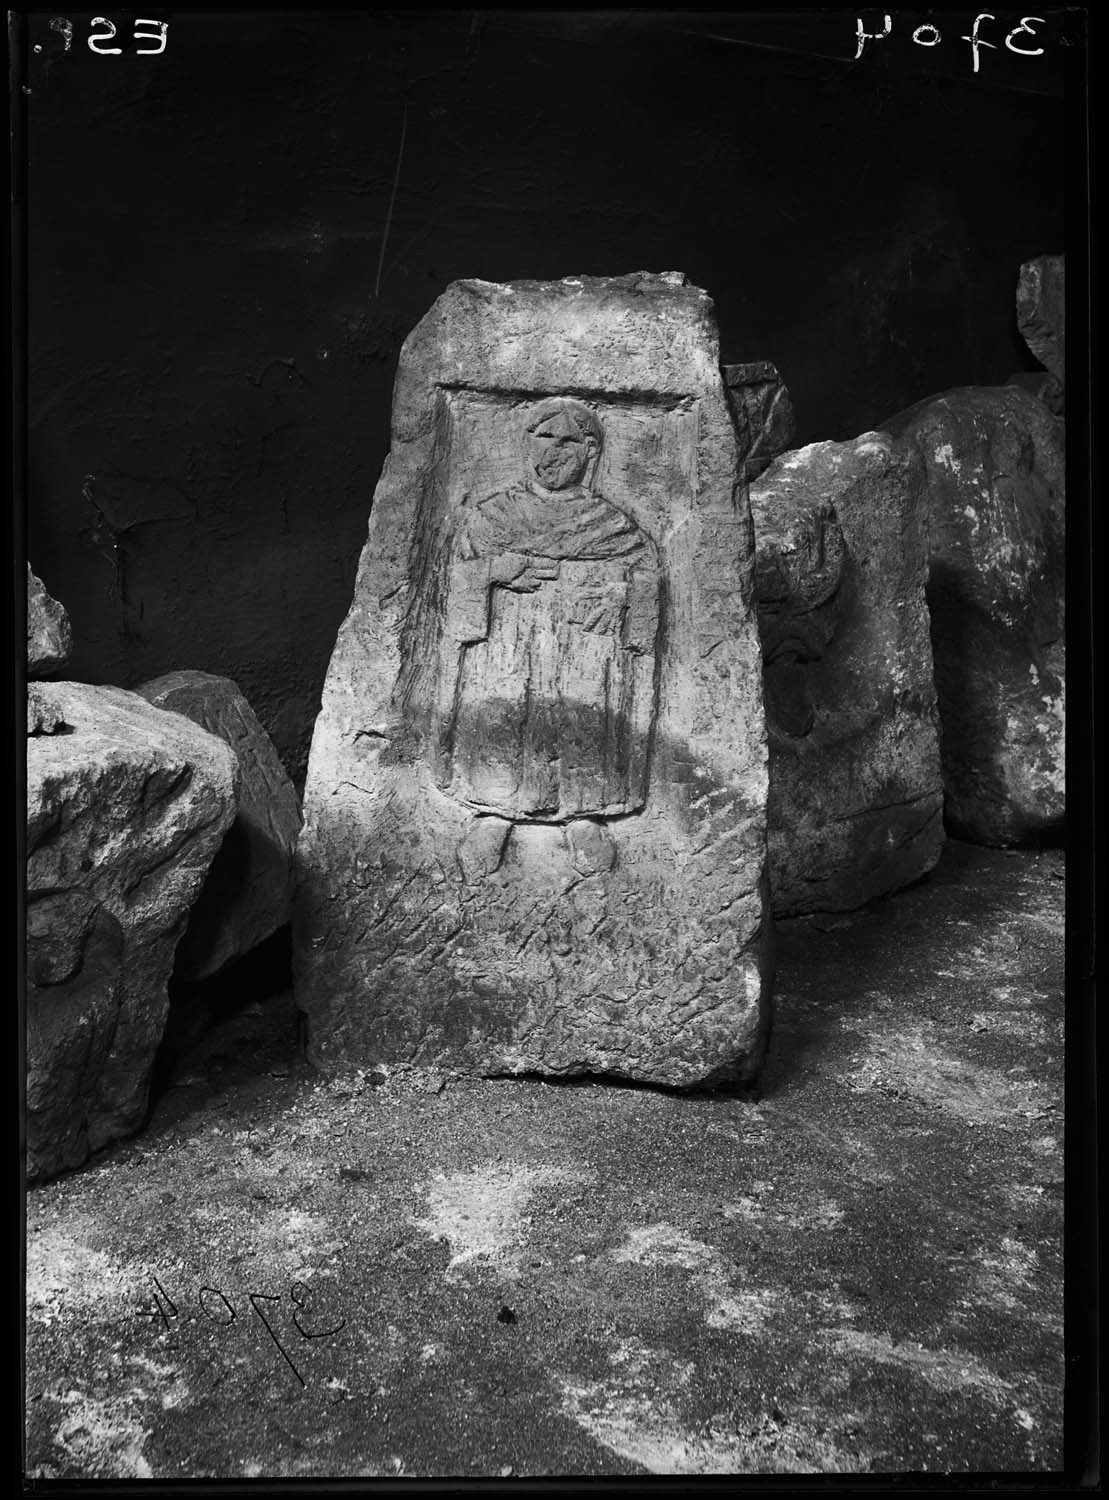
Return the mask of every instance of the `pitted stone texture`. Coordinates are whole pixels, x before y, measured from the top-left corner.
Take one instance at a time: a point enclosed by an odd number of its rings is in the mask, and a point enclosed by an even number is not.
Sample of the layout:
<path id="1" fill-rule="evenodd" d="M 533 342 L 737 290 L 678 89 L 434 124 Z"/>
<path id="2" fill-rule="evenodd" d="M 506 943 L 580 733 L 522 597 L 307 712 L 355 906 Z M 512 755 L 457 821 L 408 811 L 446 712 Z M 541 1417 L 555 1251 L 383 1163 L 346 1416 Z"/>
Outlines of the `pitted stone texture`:
<path id="1" fill-rule="evenodd" d="M 1019 371 L 1010 376 L 1006 384 L 1022 388 L 1039 400 L 1055 415 L 1061 417 L 1065 416 L 1065 402 L 1063 382 L 1047 371 Z"/>
<path id="2" fill-rule="evenodd" d="M 769 837 L 772 902 L 777 915 L 850 909 L 919 878 L 936 864 L 942 844 L 942 785 L 925 586 L 926 562 L 921 517 L 925 474 L 916 454 L 893 454 L 890 438 L 874 431 L 848 443 L 817 443 L 779 457 L 749 491 L 757 548 L 756 581 L 763 648 L 770 755 Z"/>
<path id="3" fill-rule="evenodd" d="M 451 286 L 404 344 L 395 388 L 391 450 L 375 496 L 352 604 L 331 660 L 309 763 L 294 928 L 296 997 L 308 1020 L 309 1056 L 326 1071 L 385 1061 L 450 1061 L 478 1072 L 610 1073 L 682 1087 L 750 1078 L 761 1060 L 769 1018 L 765 866 L 766 753 L 749 518 L 709 297 L 674 273 Z"/>
<path id="4" fill-rule="evenodd" d="M 65 723 L 61 710 L 52 692 L 53 684 L 33 682 L 27 684 L 27 736 L 63 734 L 72 733 L 72 727 Z"/>
<path id="5" fill-rule="evenodd" d="M 745 452 L 745 473 L 749 482 L 762 474 L 774 459 L 791 448 L 795 440 L 795 420 L 789 393 L 775 365 L 768 361 L 723 365 L 723 374 L 733 412 L 740 431 L 741 447 Z"/>
<path id="6" fill-rule="evenodd" d="M 245 698 L 232 680 L 194 670 L 180 670 L 142 684 L 134 690 L 157 708 L 181 714 L 228 743 L 238 757 L 240 776 L 237 811 L 190 914 L 188 927 L 177 948 L 174 977 L 192 982 L 206 977 L 265 941 L 291 919 L 294 874 L 293 855 L 301 823 L 300 801 L 273 745 Z"/>
<path id="7" fill-rule="evenodd" d="M 152 1065 L 169 1009 L 166 986 L 187 914 L 234 812 L 237 766 L 233 752 L 218 738 L 122 689 L 63 682 L 35 685 L 36 721 L 54 730 L 32 734 L 27 741 L 28 839 L 27 904 L 27 1172 L 32 1181 L 81 1164 L 90 1153 L 138 1129 L 144 1121 Z"/>
<path id="8" fill-rule="evenodd" d="M 30 677 L 42 676 L 60 671 L 68 661 L 72 648 L 72 631 L 67 613 L 63 606 L 51 596 L 28 562 L 27 567 L 27 670 Z"/>
<path id="9" fill-rule="evenodd" d="M 1016 296 L 1018 327 L 1031 352 L 1060 383 L 1065 382 L 1065 257 L 1043 255 L 1021 265 Z"/>
<path id="10" fill-rule="evenodd" d="M 1018 387 L 960 388 L 914 406 L 884 424 L 903 450 L 919 450 L 926 466 L 930 570 L 928 594 L 942 736 L 946 823 L 950 832 L 971 841 L 1000 847 L 1058 833 L 1065 814 L 1064 751 L 1065 675 L 1065 483 L 1063 426 L 1040 402 Z"/>

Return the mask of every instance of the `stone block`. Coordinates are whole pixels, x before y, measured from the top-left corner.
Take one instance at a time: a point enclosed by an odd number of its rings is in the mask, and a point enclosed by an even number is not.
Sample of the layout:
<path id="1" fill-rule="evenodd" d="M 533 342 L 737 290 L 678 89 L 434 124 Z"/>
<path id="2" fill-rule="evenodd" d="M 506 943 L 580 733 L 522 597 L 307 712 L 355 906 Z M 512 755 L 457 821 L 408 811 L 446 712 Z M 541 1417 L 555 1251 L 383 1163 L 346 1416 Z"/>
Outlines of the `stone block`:
<path id="1" fill-rule="evenodd" d="M 925 538 L 920 524 L 924 485 L 923 465 L 915 453 L 895 454 L 887 435 L 873 431 L 851 442 L 813 444 L 779 457 L 749 490 L 757 551 L 756 582 L 763 653 L 770 756 L 769 833 L 772 902 L 777 916 L 850 909 L 917 879 L 936 864 L 942 844 L 942 785 L 925 584 Z"/>
<path id="2" fill-rule="evenodd" d="M 745 451 L 745 474 L 749 481 L 759 477 L 776 457 L 790 449 L 795 442 L 795 420 L 789 393 L 775 365 L 768 361 L 723 365 L 724 380 L 740 434 L 741 449 Z"/>
<path id="3" fill-rule="evenodd" d="M 683 1087 L 750 1079 L 762 1059 L 770 1013 L 765 868 L 766 753 L 749 518 L 709 297 L 676 273 L 450 286 L 404 344 L 394 394 L 391 450 L 376 492 L 352 602 L 329 667 L 308 768 L 294 933 L 295 991 L 308 1022 L 309 1056 L 325 1071 L 385 1062 L 450 1063 L 484 1073 L 610 1074 Z"/>
<path id="4" fill-rule="evenodd" d="M 237 767 L 234 754 L 222 741 L 179 716 L 162 713 L 134 694 L 116 688 L 59 682 L 35 684 L 27 747 L 27 1051 L 26 1118 L 27 1172 L 31 1181 L 80 1165 L 92 1152 L 140 1128 L 145 1119 L 151 1071 L 168 1011 L 167 984 L 187 915 L 234 813 Z"/>
<path id="5" fill-rule="evenodd" d="M 1065 399 L 1063 382 L 1049 372 L 1019 371 L 1010 376 L 1006 384 L 1020 387 L 1027 391 L 1043 403 L 1056 416 L 1063 417 L 1065 413 Z"/>
<path id="6" fill-rule="evenodd" d="M 238 757 L 240 776 L 236 816 L 216 854 L 177 951 L 175 977 L 191 982 L 205 978 L 266 940 L 291 919 L 294 872 L 293 855 L 301 823 L 299 799 L 274 746 L 244 696 L 230 679 L 194 670 L 179 670 L 139 685 L 134 691 L 156 707 L 185 716 L 227 743 Z"/>
<path id="7" fill-rule="evenodd" d="M 51 596 L 28 562 L 27 567 L 27 671 L 29 677 L 39 677 L 60 671 L 68 661 L 72 648 L 72 631 L 67 613 L 63 606 Z"/>
<path id="8" fill-rule="evenodd" d="M 1065 698 L 1065 458 L 1062 422 L 1025 390 L 1012 386 L 956 389 L 920 403 L 883 424 L 902 450 L 918 450 L 926 468 L 929 565 L 928 598 L 942 736 L 946 823 L 950 833 L 973 842 L 1002 846 L 1059 836 L 1065 815 L 1064 736 Z"/>

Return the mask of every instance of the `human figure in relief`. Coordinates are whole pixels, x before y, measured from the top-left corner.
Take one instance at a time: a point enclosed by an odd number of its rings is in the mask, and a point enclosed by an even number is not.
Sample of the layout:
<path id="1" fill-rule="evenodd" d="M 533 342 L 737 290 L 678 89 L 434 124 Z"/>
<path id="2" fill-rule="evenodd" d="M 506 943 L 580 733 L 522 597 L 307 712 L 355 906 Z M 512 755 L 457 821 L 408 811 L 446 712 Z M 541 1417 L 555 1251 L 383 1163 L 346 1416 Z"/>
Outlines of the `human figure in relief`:
<path id="1" fill-rule="evenodd" d="M 523 482 L 464 507 L 448 563 L 436 696 L 435 775 L 441 789 L 477 810 L 514 820 L 562 821 L 610 816 L 642 808 L 646 795 L 648 737 L 654 713 L 655 653 L 659 619 L 659 570 L 656 546 L 629 515 L 592 489 L 604 434 L 591 408 L 570 398 L 553 398 L 534 407 L 525 429 Z"/>

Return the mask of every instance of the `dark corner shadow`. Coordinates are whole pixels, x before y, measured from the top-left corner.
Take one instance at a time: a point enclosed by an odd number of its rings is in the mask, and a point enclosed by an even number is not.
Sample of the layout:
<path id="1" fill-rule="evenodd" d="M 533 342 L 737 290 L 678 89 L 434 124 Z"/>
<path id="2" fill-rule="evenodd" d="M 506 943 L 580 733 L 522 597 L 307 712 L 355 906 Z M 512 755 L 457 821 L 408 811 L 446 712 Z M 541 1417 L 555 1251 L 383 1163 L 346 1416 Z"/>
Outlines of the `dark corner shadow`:
<path id="1" fill-rule="evenodd" d="M 482 1076 L 492 1081 L 546 1086 L 569 1090 L 596 1087 L 704 1101 L 723 1097 L 756 1103 L 762 1096 L 762 1085 L 760 1079 L 715 1084 L 710 1082 L 686 1086 L 679 1086 L 634 1079 L 615 1073 L 595 1073 L 587 1072 L 564 1075 L 547 1074 L 535 1071 L 489 1073 Z"/>
<path id="2" fill-rule="evenodd" d="M 222 839 L 189 912 L 184 932 L 177 946 L 175 971 L 201 967 L 222 933 L 229 909 L 249 898 L 252 887 L 280 888 L 289 863 L 289 851 L 270 836 L 269 832 L 239 814 L 233 821 Z"/>
<path id="3" fill-rule="evenodd" d="M 151 1082 L 147 1121 L 186 1055 L 206 1034 L 242 1013 L 247 1007 L 292 989 L 292 925 L 286 924 L 260 945 L 207 978 L 193 983 L 171 978 L 169 985 L 169 1008 L 165 1032 L 155 1058 Z"/>

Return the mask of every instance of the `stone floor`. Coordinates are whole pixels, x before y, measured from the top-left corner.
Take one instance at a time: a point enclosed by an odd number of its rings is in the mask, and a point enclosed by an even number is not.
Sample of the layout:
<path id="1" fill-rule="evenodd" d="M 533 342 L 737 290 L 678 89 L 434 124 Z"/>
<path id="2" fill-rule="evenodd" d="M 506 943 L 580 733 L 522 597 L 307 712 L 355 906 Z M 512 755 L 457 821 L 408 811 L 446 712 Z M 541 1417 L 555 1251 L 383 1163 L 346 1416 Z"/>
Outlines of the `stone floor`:
<path id="1" fill-rule="evenodd" d="M 779 926 L 778 1021 L 760 1098 L 692 1096 L 625 1086 L 472 1079 L 394 1071 L 325 1084 L 299 1058 L 290 996 L 233 1007 L 179 1062 L 144 1134 L 28 1197 L 27 1474 L 49 1477 L 471 1476 L 1040 1471 L 1062 1467 L 1062 1207 L 1063 866 L 1059 852 L 1003 853 L 951 843 L 932 877 L 851 917 L 786 922 Z"/>

